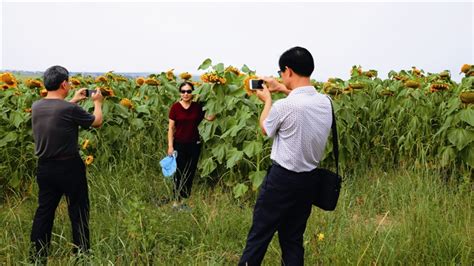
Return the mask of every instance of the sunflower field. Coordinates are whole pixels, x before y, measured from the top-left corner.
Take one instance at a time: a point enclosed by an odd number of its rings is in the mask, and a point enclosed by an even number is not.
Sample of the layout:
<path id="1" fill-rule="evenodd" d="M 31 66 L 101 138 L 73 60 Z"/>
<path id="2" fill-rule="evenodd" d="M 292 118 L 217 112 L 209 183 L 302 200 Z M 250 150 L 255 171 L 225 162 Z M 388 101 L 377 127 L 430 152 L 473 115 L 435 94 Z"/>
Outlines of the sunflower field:
<path id="1" fill-rule="evenodd" d="M 409 70 L 391 71 L 385 79 L 380 78 L 375 70 L 364 71 L 360 66 L 352 66 L 350 79 L 329 78 L 326 82 L 312 81 L 317 90 L 332 97 L 338 125 L 341 169 L 347 173 L 359 169 L 375 166 L 387 169 L 399 168 L 428 169 L 438 172 L 446 179 L 465 177 L 472 180 L 474 164 L 474 66 L 466 64 L 460 70 L 466 75 L 459 84 L 451 79 L 449 72 L 427 73 L 415 67 Z M 100 89 L 105 97 L 103 106 L 104 122 L 101 128 L 80 131 L 80 153 L 89 168 L 113 168 L 118 161 L 125 160 L 150 169 L 151 176 L 161 176 L 157 162 L 165 156 L 167 144 L 168 112 L 171 105 L 180 98 L 177 87 L 180 82 L 191 79 L 192 75 L 187 72 L 177 75 L 171 70 L 134 79 L 110 72 L 97 77 L 76 75 L 69 78 L 74 88 Z M 216 114 L 216 121 L 203 121 L 199 127 L 204 144 L 199 165 L 200 182 L 215 184 L 219 183 L 230 189 L 237 198 L 256 191 L 263 179 L 270 160 L 271 139 L 262 136 L 258 124 L 258 119 L 263 106 L 246 84 L 250 78 L 256 77 L 257 73 L 245 65 L 240 69 L 206 59 L 197 69 L 205 71 L 200 81 L 192 81 L 195 85 L 195 99 L 204 102 L 207 114 Z M 9 192 L 30 192 L 34 180 L 36 160 L 31 125 L 31 104 L 47 94 L 41 78 L 20 80 L 10 73 L 0 73 L 0 197 Z M 329 140 L 322 164 L 330 167 L 334 164 L 331 155 L 332 146 Z M 93 105 L 89 99 L 79 103 L 87 110 L 92 111 Z M 284 97 L 275 93 L 274 100 Z"/>

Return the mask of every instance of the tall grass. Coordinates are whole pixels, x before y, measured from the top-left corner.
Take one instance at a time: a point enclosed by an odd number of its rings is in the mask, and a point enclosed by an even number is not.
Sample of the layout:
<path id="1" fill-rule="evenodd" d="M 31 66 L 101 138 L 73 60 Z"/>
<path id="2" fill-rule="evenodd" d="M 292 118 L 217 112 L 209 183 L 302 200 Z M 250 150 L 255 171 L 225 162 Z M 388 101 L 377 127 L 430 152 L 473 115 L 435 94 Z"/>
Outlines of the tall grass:
<path id="1" fill-rule="evenodd" d="M 90 189 L 92 254 L 88 256 L 71 257 L 71 231 L 64 199 L 57 210 L 49 260 L 50 265 L 64 265 L 82 261 L 94 264 L 107 264 L 128 265 L 132 263 L 160 265 L 223 265 L 236 264 L 243 249 L 252 218 L 252 207 L 255 201 L 255 193 L 244 199 L 234 199 L 229 188 L 222 184 L 212 187 L 200 184 L 198 177 L 189 204 L 192 208 L 192 212 L 173 211 L 167 199 L 171 198 L 171 182 L 162 179 L 159 166 L 147 163 L 137 165 L 136 160 L 122 161 L 115 166 L 103 169 L 90 167 L 88 176 Z M 472 250 L 472 183 L 467 179 L 458 184 L 445 183 L 440 177 L 431 173 L 399 170 L 389 172 L 373 169 L 347 176 L 336 212 L 325 212 L 313 207 L 304 239 L 306 265 L 364 265 L 373 264 L 472 265 L 474 258 Z M 31 196 L 14 195 L 6 198 L 0 209 L 0 262 L 7 265 L 28 263 L 29 234 L 36 205 L 36 185 Z M 269 248 L 264 261 L 264 265 L 278 265 L 280 261 L 280 250 L 276 235 Z M 317 239 L 320 233 L 325 235 L 323 240 Z"/>

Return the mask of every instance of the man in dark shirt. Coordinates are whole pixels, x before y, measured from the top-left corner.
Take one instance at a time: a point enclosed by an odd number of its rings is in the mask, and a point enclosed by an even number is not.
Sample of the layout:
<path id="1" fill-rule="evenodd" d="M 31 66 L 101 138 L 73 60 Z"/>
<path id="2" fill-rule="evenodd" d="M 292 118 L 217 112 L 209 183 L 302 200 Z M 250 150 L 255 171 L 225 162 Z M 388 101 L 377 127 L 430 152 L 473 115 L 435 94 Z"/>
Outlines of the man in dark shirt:
<path id="1" fill-rule="evenodd" d="M 102 123 L 102 104 L 103 98 L 99 89 L 90 97 L 94 102 L 94 114 L 89 114 L 76 103 L 86 98 L 86 88 L 77 90 L 70 102 L 64 101 L 71 88 L 69 81 L 69 72 L 62 66 L 52 66 L 44 72 L 44 83 L 48 93 L 46 97 L 32 104 L 32 125 L 35 144 L 35 153 L 38 157 L 37 176 L 37 182 L 39 187 L 38 206 L 34 217 L 31 235 L 31 240 L 33 244 L 33 260 L 42 263 L 46 263 L 49 243 L 50 243 L 55 211 L 63 194 L 67 197 L 68 211 L 71 222 L 73 235 L 74 253 L 85 252 L 89 249 L 89 230 L 88 226 L 89 206 L 88 191 L 85 166 L 78 152 L 78 125 L 84 128 L 95 127 L 100 127 Z"/>

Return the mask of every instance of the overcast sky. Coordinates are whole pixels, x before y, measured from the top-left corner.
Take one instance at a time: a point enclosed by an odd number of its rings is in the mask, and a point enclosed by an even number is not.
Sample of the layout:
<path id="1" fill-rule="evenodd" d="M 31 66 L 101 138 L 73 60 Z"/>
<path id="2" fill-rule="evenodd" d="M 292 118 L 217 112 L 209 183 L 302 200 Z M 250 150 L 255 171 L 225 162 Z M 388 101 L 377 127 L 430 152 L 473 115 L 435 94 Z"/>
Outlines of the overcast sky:
<path id="1" fill-rule="evenodd" d="M 203 73 L 196 70 L 204 59 L 211 58 L 215 63 L 220 62 L 238 67 L 246 64 L 260 75 L 277 75 L 279 55 L 292 46 L 302 46 L 308 48 L 315 59 L 316 69 L 311 78 L 326 80 L 330 77 L 340 77 L 347 80 L 352 65 L 360 65 L 365 69 L 376 69 L 384 79 L 390 70 L 410 69 L 412 65 L 429 72 L 437 72 L 448 69 L 455 80 L 460 80 L 459 72 L 462 64 L 473 63 L 473 1 L 453 3 L 428 2 L 416 3 L 381 3 L 333 2 L 275 3 L 262 2 L 218 3 L 170 3 L 162 2 L 128 3 L 120 2 L 44 3 L 37 1 L 33 3 L 1 1 L 1 52 L 0 69 L 21 70 L 43 70 L 52 65 L 63 65 L 71 71 L 99 72 L 113 70 L 117 72 L 159 72 L 174 68 L 177 74 L 186 71 L 196 74 Z"/>

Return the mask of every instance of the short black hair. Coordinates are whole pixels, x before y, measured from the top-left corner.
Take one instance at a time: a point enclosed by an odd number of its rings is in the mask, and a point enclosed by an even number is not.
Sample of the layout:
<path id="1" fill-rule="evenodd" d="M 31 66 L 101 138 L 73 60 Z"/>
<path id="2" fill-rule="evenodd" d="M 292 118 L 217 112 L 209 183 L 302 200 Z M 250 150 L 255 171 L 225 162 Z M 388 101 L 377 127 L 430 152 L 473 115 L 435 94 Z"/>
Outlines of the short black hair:
<path id="1" fill-rule="evenodd" d="M 284 72 L 286 67 L 290 68 L 298 75 L 306 77 L 310 77 L 314 69 L 314 61 L 312 56 L 310 52 L 305 48 L 296 46 L 286 51 L 280 56 L 279 63 L 280 70 Z"/>
<path id="2" fill-rule="evenodd" d="M 194 92 L 194 87 L 193 83 L 189 82 L 190 81 L 186 81 L 182 83 L 181 83 L 178 88 L 179 92 L 180 91 L 182 90 L 180 89 L 186 85 L 189 85 Z"/>
<path id="3" fill-rule="evenodd" d="M 61 66 L 55 65 L 57 66 L 52 66 L 47 69 L 44 73 L 43 76 L 43 80 L 45 88 L 49 91 L 54 91 L 58 89 L 63 81 L 68 81 L 69 79 L 69 73 L 67 69 Z"/>

